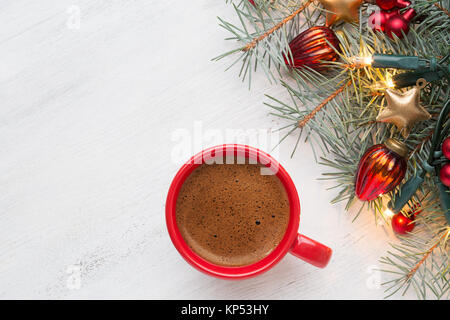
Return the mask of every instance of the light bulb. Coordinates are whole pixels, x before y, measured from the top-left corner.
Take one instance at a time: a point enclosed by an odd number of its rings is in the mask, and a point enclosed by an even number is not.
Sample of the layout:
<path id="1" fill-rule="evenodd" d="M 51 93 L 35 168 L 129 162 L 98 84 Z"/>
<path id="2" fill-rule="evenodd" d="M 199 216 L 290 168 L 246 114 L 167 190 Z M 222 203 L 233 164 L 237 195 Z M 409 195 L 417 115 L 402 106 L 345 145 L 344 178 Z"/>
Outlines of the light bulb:
<path id="1" fill-rule="evenodd" d="M 383 91 L 387 89 L 394 88 L 396 86 L 392 78 L 392 76 L 390 73 L 386 73 L 385 80 L 383 81 L 378 81 L 374 83 L 371 87 L 372 90 L 377 91 Z"/>
<path id="2" fill-rule="evenodd" d="M 354 56 L 350 58 L 350 60 L 353 66 L 357 68 L 363 68 L 361 67 L 371 66 L 373 60 L 372 56 Z"/>
<path id="3" fill-rule="evenodd" d="M 392 78 L 390 78 L 386 80 L 386 86 L 389 88 L 394 88 L 395 86 L 394 82 L 393 82 Z"/>
<path id="4" fill-rule="evenodd" d="M 389 217 L 395 216 L 394 215 L 394 214 L 389 208 L 384 211 L 384 216 Z"/>

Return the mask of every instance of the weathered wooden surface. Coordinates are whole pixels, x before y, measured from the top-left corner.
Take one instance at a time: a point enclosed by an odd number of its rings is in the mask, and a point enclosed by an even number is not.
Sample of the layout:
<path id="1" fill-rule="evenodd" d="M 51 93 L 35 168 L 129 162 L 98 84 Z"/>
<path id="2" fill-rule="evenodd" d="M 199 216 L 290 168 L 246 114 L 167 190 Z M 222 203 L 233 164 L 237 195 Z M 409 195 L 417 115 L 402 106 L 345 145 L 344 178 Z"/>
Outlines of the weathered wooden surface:
<path id="1" fill-rule="evenodd" d="M 211 58 L 232 48 L 234 44 L 223 41 L 226 33 L 217 26 L 216 15 L 233 18 L 232 8 L 218 0 L 172 1 L 107 1 L 0 1 L 0 97 L 0 298 L 123 298 L 266 299 L 383 298 L 384 292 L 376 283 L 387 279 L 373 270 L 394 236 L 374 224 L 371 214 L 363 214 L 354 224 L 342 206 L 328 204 L 335 194 L 324 189 L 333 185 L 316 180 L 325 169 L 315 163 L 310 146 L 302 143 L 294 158 L 289 158 L 296 136 L 289 137 L 273 154 L 283 163 L 299 189 L 302 207 L 301 231 L 331 246 L 335 253 L 328 268 L 319 270 L 289 256 L 264 275 L 240 282 L 229 282 L 208 277 L 192 269 L 176 252 L 166 232 L 164 217 L 164 202 L 169 184 L 180 164 L 175 161 L 182 142 L 188 155 L 202 148 L 195 134 L 202 133 L 204 146 L 215 143 L 247 141 L 250 130 L 239 137 L 226 137 L 231 129 L 258 129 L 254 145 L 264 147 L 260 140 L 265 133 L 286 123 L 268 115 L 269 109 L 263 105 L 264 92 L 285 98 L 283 87 L 269 84 L 262 74 L 255 76 L 251 92 L 237 77 L 237 69 L 225 72 L 226 62 L 212 63 Z"/>

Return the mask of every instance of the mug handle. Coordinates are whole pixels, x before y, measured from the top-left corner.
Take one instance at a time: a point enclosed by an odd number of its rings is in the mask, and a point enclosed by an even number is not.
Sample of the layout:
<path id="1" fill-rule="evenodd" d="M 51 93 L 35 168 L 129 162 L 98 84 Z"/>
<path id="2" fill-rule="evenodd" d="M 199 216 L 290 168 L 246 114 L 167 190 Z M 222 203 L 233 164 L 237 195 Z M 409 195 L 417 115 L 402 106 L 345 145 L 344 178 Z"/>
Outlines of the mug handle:
<path id="1" fill-rule="evenodd" d="M 332 249 L 324 245 L 301 234 L 297 234 L 297 236 L 293 244 L 290 249 L 290 253 L 299 258 L 315 266 L 320 268 L 324 268 L 328 263 L 331 258 L 332 254 Z"/>

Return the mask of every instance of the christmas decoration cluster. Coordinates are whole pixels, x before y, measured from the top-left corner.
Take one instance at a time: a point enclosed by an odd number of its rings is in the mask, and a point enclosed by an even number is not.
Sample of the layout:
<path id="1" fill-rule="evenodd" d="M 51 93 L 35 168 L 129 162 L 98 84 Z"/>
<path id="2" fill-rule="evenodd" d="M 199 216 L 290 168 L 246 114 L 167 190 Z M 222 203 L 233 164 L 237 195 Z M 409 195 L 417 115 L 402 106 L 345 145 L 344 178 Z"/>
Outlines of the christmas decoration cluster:
<path id="1" fill-rule="evenodd" d="M 391 225 L 396 234 L 401 235 L 394 250 L 380 260 L 395 270 L 389 274 L 398 275 L 387 290 L 393 294 L 402 289 L 414 288 L 419 297 L 426 298 L 430 293 L 439 299 L 450 296 L 449 240 L 450 236 L 450 90 L 448 84 L 450 77 L 450 24 L 449 1 L 423 0 L 321 0 L 313 4 L 313 0 L 295 1 L 248 0 L 234 6 L 241 25 L 237 26 L 220 18 L 220 25 L 230 32 L 230 40 L 237 40 L 243 46 L 219 56 L 216 60 L 232 54 L 240 54 L 235 63 L 242 61 L 240 75 L 251 80 L 253 71 L 260 68 L 273 83 L 281 78 L 290 98 L 289 103 L 269 95 L 266 104 L 274 110 L 273 114 L 288 122 L 288 134 L 306 134 L 312 143 L 318 145 L 322 153 L 320 163 L 333 169 L 326 177 L 336 182 L 337 196 L 333 202 L 347 201 L 346 209 L 360 203 L 359 213 L 365 208 L 375 212 L 375 217 L 391 218 Z"/>
<path id="2" fill-rule="evenodd" d="M 376 0 L 376 5 L 381 9 L 371 14 L 369 18 L 369 23 L 373 30 L 383 32 L 392 38 L 394 34 L 398 37 L 401 38 L 409 32 L 409 25 L 412 19 L 415 17 L 416 13 L 414 9 L 410 8 L 403 12 L 400 12 L 400 9 L 408 7 L 411 5 L 411 1 L 399 0 Z"/>

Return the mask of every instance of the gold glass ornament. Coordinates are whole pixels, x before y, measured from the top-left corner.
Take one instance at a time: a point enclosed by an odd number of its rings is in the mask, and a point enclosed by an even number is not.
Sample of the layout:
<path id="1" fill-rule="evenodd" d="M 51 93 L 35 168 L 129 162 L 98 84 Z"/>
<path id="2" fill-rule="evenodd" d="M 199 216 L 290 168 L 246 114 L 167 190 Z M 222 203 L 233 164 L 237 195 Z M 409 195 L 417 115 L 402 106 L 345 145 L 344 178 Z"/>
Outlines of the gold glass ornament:
<path id="1" fill-rule="evenodd" d="M 405 138 L 408 135 L 411 128 L 416 122 L 428 120 L 431 116 L 424 107 L 420 105 L 420 90 L 426 85 L 426 81 L 423 79 L 419 79 L 414 88 L 404 93 L 390 89 L 386 89 L 385 94 L 385 98 L 388 105 L 380 111 L 376 119 L 377 121 L 395 124 Z"/>

